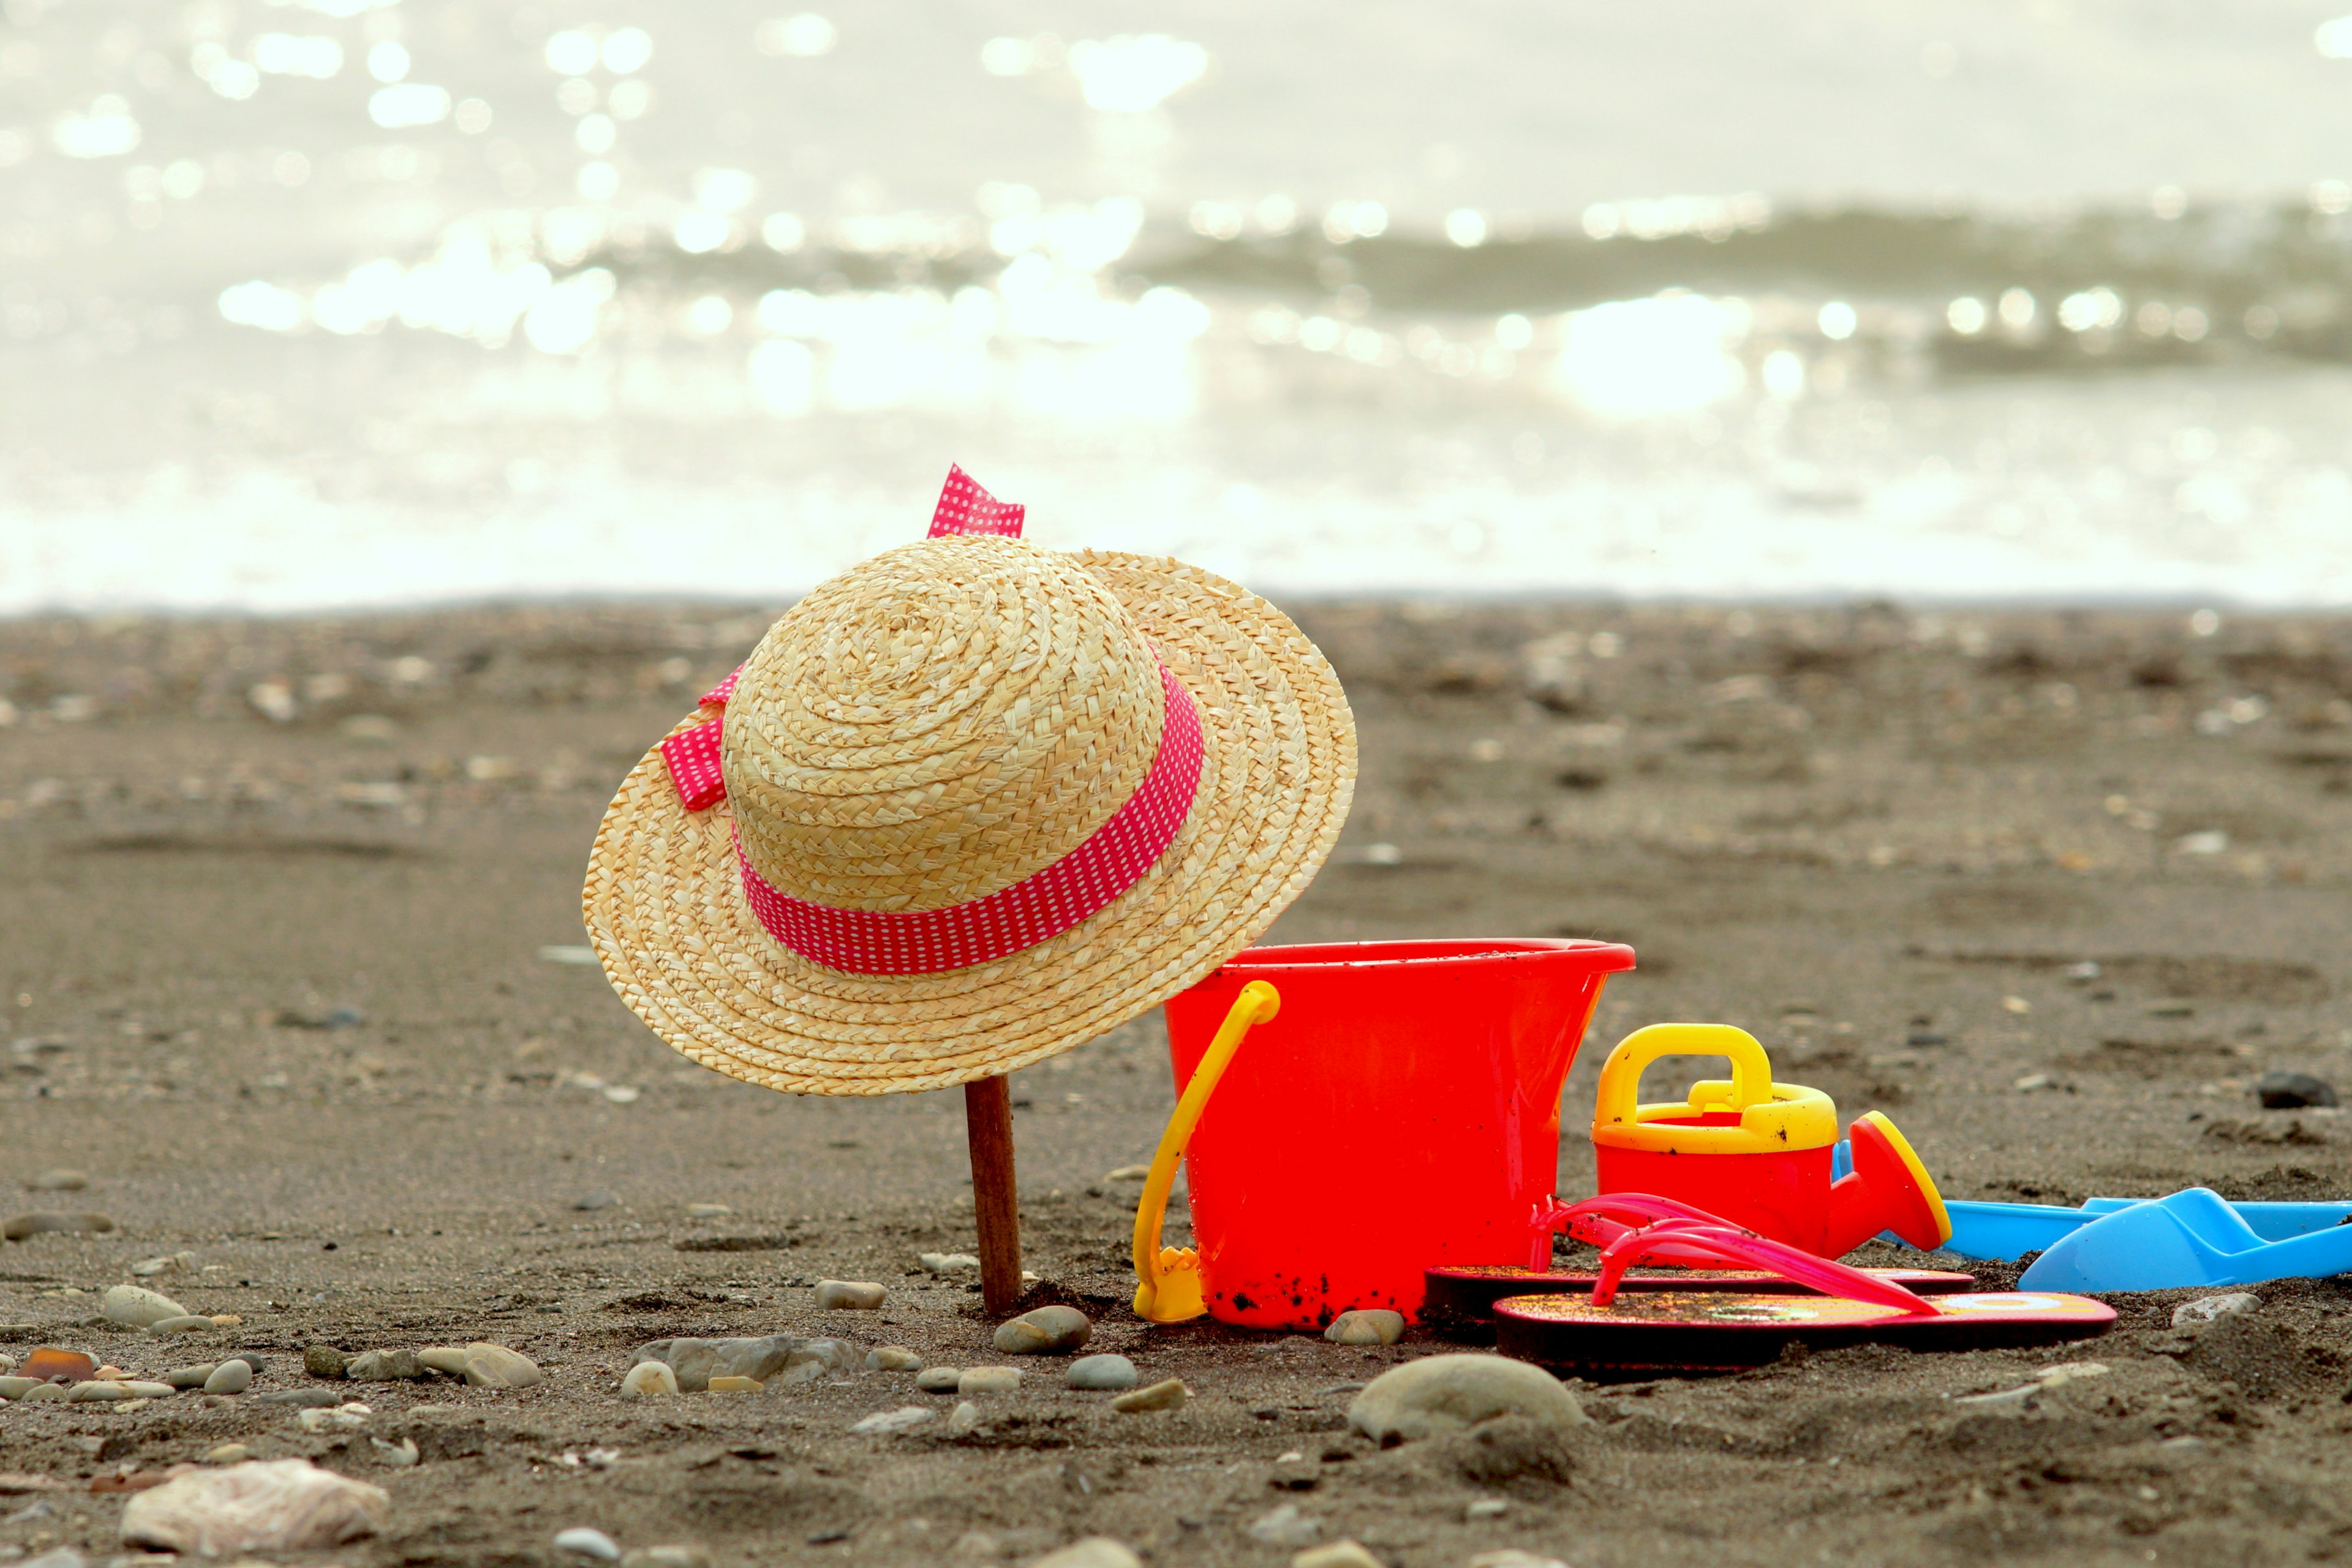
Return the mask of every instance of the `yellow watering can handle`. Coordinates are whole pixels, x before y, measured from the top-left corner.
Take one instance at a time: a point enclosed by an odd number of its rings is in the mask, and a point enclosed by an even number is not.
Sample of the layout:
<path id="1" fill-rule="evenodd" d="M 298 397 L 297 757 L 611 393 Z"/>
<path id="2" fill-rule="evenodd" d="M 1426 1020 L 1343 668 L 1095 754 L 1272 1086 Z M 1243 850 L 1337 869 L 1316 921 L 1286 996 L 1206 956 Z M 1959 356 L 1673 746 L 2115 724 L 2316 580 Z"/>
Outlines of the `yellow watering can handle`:
<path id="1" fill-rule="evenodd" d="M 1738 1110 L 1773 1101 L 1771 1068 L 1761 1044 L 1750 1034 L 1731 1026 L 1685 1023 L 1648 1026 L 1622 1039 L 1604 1065 L 1596 1093 L 1595 1127 L 1637 1125 L 1637 1089 L 1644 1068 L 1664 1056 L 1679 1055 L 1728 1058 L 1733 1068 L 1729 1103 L 1717 1109 Z"/>
<path id="2" fill-rule="evenodd" d="M 1160 1246 L 1161 1223 L 1178 1163 L 1210 1097 L 1249 1028 L 1275 1017 L 1281 1003 L 1277 989 L 1267 982 L 1256 981 L 1244 984 L 1187 1083 L 1155 1153 L 1138 1208 L 1133 1241 L 1134 1264 L 1139 1282 L 1134 1310 L 1149 1321 L 1182 1321 L 1206 1310 L 1195 1258 L 1191 1250 L 1163 1252 Z"/>

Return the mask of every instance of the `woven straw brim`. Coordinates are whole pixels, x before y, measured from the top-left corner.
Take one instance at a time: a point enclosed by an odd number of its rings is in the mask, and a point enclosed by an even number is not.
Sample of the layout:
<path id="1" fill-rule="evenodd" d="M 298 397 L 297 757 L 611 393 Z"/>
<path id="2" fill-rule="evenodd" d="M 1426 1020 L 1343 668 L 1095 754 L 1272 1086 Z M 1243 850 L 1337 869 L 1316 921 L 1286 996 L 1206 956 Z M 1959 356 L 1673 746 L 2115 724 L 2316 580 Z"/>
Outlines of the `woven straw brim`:
<path id="1" fill-rule="evenodd" d="M 871 1095 L 941 1088 L 1014 1070 L 1096 1037 L 1196 983 L 1261 934 L 1306 886 L 1337 841 L 1353 794 L 1357 741 L 1344 693 L 1326 658 L 1278 609 L 1233 583 L 1170 559 L 1088 551 L 1072 557 L 1107 584 L 1199 706 L 1207 757 L 1192 810 L 1173 843 L 1138 883 L 1072 930 L 1001 960 L 938 974 L 857 976 L 814 964 L 779 946 L 758 922 L 743 895 L 726 803 L 697 814 L 685 810 L 656 747 L 625 778 L 598 832 L 583 899 L 593 950 L 622 999 L 671 1047 L 710 1069 L 786 1092 Z"/>

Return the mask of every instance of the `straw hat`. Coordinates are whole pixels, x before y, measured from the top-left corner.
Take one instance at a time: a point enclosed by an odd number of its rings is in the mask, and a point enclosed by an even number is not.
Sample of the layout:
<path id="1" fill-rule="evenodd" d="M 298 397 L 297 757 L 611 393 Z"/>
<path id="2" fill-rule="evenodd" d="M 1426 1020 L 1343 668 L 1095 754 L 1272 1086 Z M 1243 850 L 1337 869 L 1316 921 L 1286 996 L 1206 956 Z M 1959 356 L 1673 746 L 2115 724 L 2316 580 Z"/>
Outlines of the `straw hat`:
<path id="1" fill-rule="evenodd" d="M 716 1071 L 788 1092 L 867 1095 L 933 1089 L 1005 1073 L 1088 1040 L 1194 984 L 1260 934 L 1306 886 L 1337 839 L 1351 797 L 1356 763 L 1353 721 L 1339 680 L 1317 647 L 1275 606 L 1230 582 L 1172 560 L 1115 552 L 1050 551 L 1019 540 L 1020 510 L 994 502 L 956 471 L 928 540 L 887 552 L 819 586 L 776 622 L 742 668 L 633 768 L 606 813 L 592 855 L 583 902 L 593 946 L 622 999 L 674 1048 Z"/>

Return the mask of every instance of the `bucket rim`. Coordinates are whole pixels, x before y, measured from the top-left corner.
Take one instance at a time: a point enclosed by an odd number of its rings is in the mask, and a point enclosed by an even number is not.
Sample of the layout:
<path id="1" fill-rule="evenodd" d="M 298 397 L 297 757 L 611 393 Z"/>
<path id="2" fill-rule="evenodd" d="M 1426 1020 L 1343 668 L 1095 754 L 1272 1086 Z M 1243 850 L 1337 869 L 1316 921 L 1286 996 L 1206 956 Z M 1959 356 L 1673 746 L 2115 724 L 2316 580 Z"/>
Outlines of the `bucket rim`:
<path id="1" fill-rule="evenodd" d="M 1281 944 L 1247 948 L 1223 963 L 1208 979 L 1213 980 L 1234 971 L 1254 975 L 1286 973 L 1327 972 L 1342 969 L 1405 969 L 1534 960 L 1573 954 L 1592 960 L 1592 972 L 1605 974 L 1635 969 L 1636 952 L 1629 944 L 1590 939 L 1511 937 L 1507 938 L 1423 938 L 1342 942 Z M 1426 949 L 1443 946 L 1456 946 L 1462 951 L 1397 955 L 1399 950 Z M 1302 955 L 1286 960 L 1283 953 Z M 1338 956 L 1360 952 L 1360 957 Z"/>

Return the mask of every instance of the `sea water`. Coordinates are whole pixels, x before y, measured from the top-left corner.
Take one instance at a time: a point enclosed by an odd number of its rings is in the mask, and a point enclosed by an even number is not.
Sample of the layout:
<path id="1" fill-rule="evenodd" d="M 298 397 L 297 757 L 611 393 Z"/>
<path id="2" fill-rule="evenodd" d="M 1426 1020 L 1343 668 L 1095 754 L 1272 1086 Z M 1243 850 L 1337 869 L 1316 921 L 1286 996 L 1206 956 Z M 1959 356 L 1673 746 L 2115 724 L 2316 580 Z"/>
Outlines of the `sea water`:
<path id="1" fill-rule="evenodd" d="M 1763 5 L 1162 0 L 1143 4 L 482 4 L 476 0 L 6 0 L 0 33 L 0 612 L 126 606 L 278 610 L 591 594 L 780 596 L 921 532 L 950 461 L 1028 509 L 1036 541 L 1177 554 L 1271 592 L 2115 599 L 2317 605 L 2351 599 L 2352 22 L 2290 5 L 2132 6 L 2056 0 L 1910 8 L 1834 0 Z"/>

